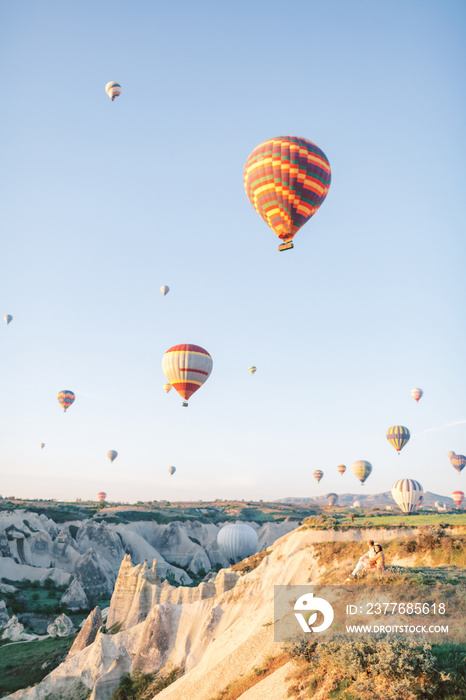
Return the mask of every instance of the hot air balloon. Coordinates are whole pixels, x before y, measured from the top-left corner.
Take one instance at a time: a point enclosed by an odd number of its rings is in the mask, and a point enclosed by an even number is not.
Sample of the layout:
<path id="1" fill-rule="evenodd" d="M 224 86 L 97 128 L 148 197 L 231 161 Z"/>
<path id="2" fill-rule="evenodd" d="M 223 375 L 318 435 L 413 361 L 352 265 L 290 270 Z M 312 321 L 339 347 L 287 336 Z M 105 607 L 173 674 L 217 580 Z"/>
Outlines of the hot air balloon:
<path id="1" fill-rule="evenodd" d="M 176 469 L 176 467 L 172 466 L 171 465 L 168 469 L 168 470 L 171 476 L 172 475 L 175 473 Z"/>
<path id="2" fill-rule="evenodd" d="M 62 406 L 65 412 L 72 405 L 75 400 L 75 395 L 72 391 L 66 390 L 62 390 L 57 397 L 59 402 Z"/>
<path id="3" fill-rule="evenodd" d="M 370 462 L 363 460 L 359 460 L 354 462 L 352 466 L 353 472 L 360 481 L 362 485 L 370 474 L 372 470 L 372 466 Z"/>
<path id="4" fill-rule="evenodd" d="M 454 455 L 455 457 L 455 452 L 453 451 L 449 451 L 447 454 L 448 458 L 451 459 Z"/>
<path id="5" fill-rule="evenodd" d="M 415 389 L 411 390 L 411 395 L 418 403 L 423 394 L 423 390 L 419 388 L 413 388 Z"/>
<path id="6" fill-rule="evenodd" d="M 256 553 L 258 549 L 258 538 L 256 532 L 251 526 L 244 524 L 230 524 L 221 528 L 217 536 L 217 542 L 222 553 L 231 564 L 236 563 Z"/>
<path id="7" fill-rule="evenodd" d="M 173 386 L 169 383 L 165 383 L 163 386 L 164 389 L 166 393 L 169 393 L 171 391 L 172 387 Z"/>
<path id="8" fill-rule="evenodd" d="M 395 502 L 405 514 L 410 514 L 414 512 L 422 499 L 423 489 L 421 485 L 418 481 L 411 479 L 400 479 L 393 484 L 391 492 Z"/>
<path id="9" fill-rule="evenodd" d="M 453 467 L 460 473 L 462 470 L 466 465 L 466 457 L 463 455 L 456 455 L 456 454 L 451 457 L 450 461 Z"/>
<path id="10" fill-rule="evenodd" d="M 354 501 L 352 507 L 356 508 L 360 508 L 361 506 L 361 505 L 360 501 L 356 501 L 358 500 Z"/>
<path id="11" fill-rule="evenodd" d="M 251 375 L 255 374 L 255 373 L 257 370 L 258 369 L 254 366 L 250 366 L 248 369 L 248 371 L 249 371 Z"/>
<path id="12" fill-rule="evenodd" d="M 163 285 L 160 289 L 161 293 L 165 296 L 169 291 L 169 287 L 167 285 Z"/>
<path id="13" fill-rule="evenodd" d="M 203 385 L 210 375 L 213 365 L 212 358 L 208 352 L 200 346 L 189 344 L 184 344 L 171 347 L 165 354 L 162 361 L 162 368 L 167 379 L 176 390 L 180 396 L 184 399 L 183 406 L 187 406 L 188 399 Z"/>
<path id="14" fill-rule="evenodd" d="M 313 473 L 314 478 L 316 479 L 317 483 L 319 483 L 321 479 L 322 479 L 324 475 L 323 471 L 319 470 L 315 470 Z"/>
<path id="15" fill-rule="evenodd" d="M 341 464 L 337 466 L 337 471 L 338 471 L 340 475 L 342 475 L 344 474 L 346 470 L 346 466 L 342 464 Z"/>
<path id="16" fill-rule="evenodd" d="M 117 457 L 118 455 L 118 452 L 114 450 L 110 450 L 107 454 L 107 456 L 112 463 Z"/>
<path id="17" fill-rule="evenodd" d="M 113 102 L 115 98 L 121 94 L 121 87 L 118 83 L 114 82 L 110 82 L 106 84 L 105 88 L 106 94 L 110 97 Z"/>
<path id="18" fill-rule="evenodd" d="M 334 493 L 329 493 L 327 496 L 328 501 L 328 505 L 333 506 L 334 506 L 337 504 L 338 500 L 338 495 Z"/>
<path id="19" fill-rule="evenodd" d="M 257 212 L 281 240 L 280 251 L 293 248 L 292 239 L 300 228 L 312 217 L 323 202 L 329 189 L 331 180 L 331 171 L 329 162 L 323 151 L 310 141 L 293 136 L 285 136 L 267 140 L 254 149 L 248 158 L 244 167 L 244 185 L 248 198 Z"/>
<path id="20" fill-rule="evenodd" d="M 11 314 L 7 314 L 4 316 L 4 320 L 7 325 L 13 320 L 13 316 Z"/>
<path id="21" fill-rule="evenodd" d="M 452 492 L 452 497 L 458 507 L 460 506 L 464 499 L 464 493 L 461 491 L 456 491 Z"/>
<path id="22" fill-rule="evenodd" d="M 107 494 L 104 492 L 99 492 L 97 495 L 99 503 L 100 502 L 104 502 L 106 498 Z"/>
<path id="23" fill-rule="evenodd" d="M 386 435 L 388 441 L 396 450 L 399 455 L 401 450 L 406 444 L 410 438 L 410 432 L 406 427 L 402 426 L 392 426 L 387 430 Z"/>
<path id="24" fill-rule="evenodd" d="M 41 450 L 42 449 L 45 447 L 45 443 L 40 443 Z"/>

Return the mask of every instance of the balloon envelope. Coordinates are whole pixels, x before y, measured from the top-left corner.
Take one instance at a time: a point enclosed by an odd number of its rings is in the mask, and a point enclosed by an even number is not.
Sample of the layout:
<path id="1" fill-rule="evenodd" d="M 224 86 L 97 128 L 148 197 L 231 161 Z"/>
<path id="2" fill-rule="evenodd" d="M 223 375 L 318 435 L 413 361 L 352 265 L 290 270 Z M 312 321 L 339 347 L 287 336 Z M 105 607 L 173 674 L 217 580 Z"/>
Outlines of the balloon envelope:
<path id="1" fill-rule="evenodd" d="M 257 370 L 258 369 L 254 366 L 250 366 L 248 369 L 249 372 L 253 375 Z"/>
<path id="2" fill-rule="evenodd" d="M 107 454 L 107 456 L 110 460 L 112 462 L 117 458 L 118 454 L 118 452 L 114 450 L 110 450 Z"/>
<path id="3" fill-rule="evenodd" d="M 449 451 L 447 454 L 450 460 L 455 454 L 455 452 L 453 451 Z"/>
<path id="4" fill-rule="evenodd" d="M 315 470 L 313 473 L 313 475 L 317 482 L 319 483 L 321 479 L 322 479 L 324 474 L 323 471 L 319 470 Z"/>
<path id="5" fill-rule="evenodd" d="M 423 390 L 419 388 L 413 388 L 415 389 L 411 390 L 411 396 L 418 402 L 423 395 Z"/>
<path id="6" fill-rule="evenodd" d="M 183 399 L 187 400 L 203 385 L 210 375 L 212 370 L 213 364 L 212 358 L 208 352 L 200 346 L 189 344 L 184 344 L 171 347 L 165 354 L 162 361 L 162 368 L 167 379 Z"/>
<path id="7" fill-rule="evenodd" d="M 230 524 L 221 528 L 217 536 L 217 542 L 222 553 L 230 563 L 236 563 L 257 552 L 258 548 L 258 538 L 256 532 L 251 526 L 244 524 Z"/>
<path id="8" fill-rule="evenodd" d="M 169 287 L 167 285 L 163 285 L 160 289 L 161 293 L 165 296 L 169 291 Z"/>
<path id="9" fill-rule="evenodd" d="M 4 321 L 5 321 L 7 325 L 13 320 L 13 318 L 11 314 L 8 314 L 4 316 Z"/>
<path id="10" fill-rule="evenodd" d="M 329 189 L 331 180 L 331 171 L 328 159 L 320 148 L 308 140 L 294 136 L 285 136 L 267 140 L 255 148 L 249 156 L 244 167 L 244 187 L 250 202 L 261 217 L 282 241 L 290 242 L 299 229 L 312 217 L 323 202 Z"/>
<path id="11" fill-rule="evenodd" d="M 115 98 L 121 94 L 121 87 L 118 83 L 114 82 L 110 82 L 106 84 L 105 88 L 106 94 L 110 97 L 113 102 Z"/>
<path id="12" fill-rule="evenodd" d="M 399 453 L 402 448 L 406 445 L 410 438 L 410 432 L 406 427 L 398 425 L 399 426 L 393 426 L 388 429 L 386 433 L 386 437 L 389 442 L 396 450 Z"/>
<path id="13" fill-rule="evenodd" d="M 451 458 L 450 460 L 453 467 L 460 473 L 465 466 L 466 466 L 466 457 L 463 455 L 458 455 L 454 454 Z"/>
<path id="14" fill-rule="evenodd" d="M 464 499 L 464 493 L 461 491 L 456 491 L 452 492 L 452 497 L 458 507 L 460 506 Z"/>
<path id="15" fill-rule="evenodd" d="M 171 476 L 172 475 L 175 473 L 176 469 L 176 467 L 172 466 L 171 465 L 168 469 L 168 470 Z"/>
<path id="16" fill-rule="evenodd" d="M 418 481 L 411 479 L 400 479 L 393 484 L 391 492 L 395 502 L 405 514 L 410 514 L 415 511 L 415 510 L 422 500 L 423 489 Z"/>
<path id="17" fill-rule="evenodd" d="M 41 450 L 42 449 L 45 447 L 45 443 L 40 443 Z"/>
<path id="18" fill-rule="evenodd" d="M 338 500 L 338 495 L 334 493 L 329 493 L 327 496 L 328 501 L 328 505 L 333 506 L 337 504 Z"/>
<path id="19" fill-rule="evenodd" d="M 352 466 L 353 472 L 360 481 L 362 485 L 372 472 L 372 466 L 370 462 L 363 460 L 359 460 L 354 462 Z"/>
<path id="20" fill-rule="evenodd" d="M 75 395 L 72 391 L 68 390 L 64 390 L 59 393 L 57 397 L 60 404 L 65 411 L 74 403 L 75 399 Z"/>
<path id="21" fill-rule="evenodd" d="M 107 494 L 104 492 L 99 492 L 97 495 L 99 503 L 100 502 L 104 502 Z"/>
<path id="22" fill-rule="evenodd" d="M 337 466 L 337 471 L 342 475 L 344 474 L 346 470 L 346 466 L 342 464 L 341 464 Z"/>
<path id="23" fill-rule="evenodd" d="M 169 383 L 165 383 L 163 386 L 164 389 L 166 393 L 169 393 L 171 391 L 172 387 L 173 386 Z"/>

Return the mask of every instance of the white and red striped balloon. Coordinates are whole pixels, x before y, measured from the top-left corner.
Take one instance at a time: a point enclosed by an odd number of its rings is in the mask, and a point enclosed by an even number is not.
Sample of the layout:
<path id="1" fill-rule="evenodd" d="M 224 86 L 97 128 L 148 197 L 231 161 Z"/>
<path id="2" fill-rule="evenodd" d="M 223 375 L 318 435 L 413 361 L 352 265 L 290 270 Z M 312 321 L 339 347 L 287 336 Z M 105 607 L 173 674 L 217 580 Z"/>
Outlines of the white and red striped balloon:
<path id="1" fill-rule="evenodd" d="M 461 491 L 455 491 L 453 492 L 452 493 L 452 498 L 455 502 L 458 507 L 460 506 L 464 499 L 464 493 Z"/>
<path id="2" fill-rule="evenodd" d="M 423 390 L 419 388 L 413 388 L 415 389 L 411 390 L 411 396 L 418 402 L 423 395 Z"/>
<path id="3" fill-rule="evenodd" d="M 206 381 L 212 372 L 213 362 L 211 355 L 206 350 L 199 346 L 191 344 L 183 344 L 174 346 L 167 351 L 164 356 L 162 362 L 162 369 L 168 381 L 181 397 L 187 401 Z"/>

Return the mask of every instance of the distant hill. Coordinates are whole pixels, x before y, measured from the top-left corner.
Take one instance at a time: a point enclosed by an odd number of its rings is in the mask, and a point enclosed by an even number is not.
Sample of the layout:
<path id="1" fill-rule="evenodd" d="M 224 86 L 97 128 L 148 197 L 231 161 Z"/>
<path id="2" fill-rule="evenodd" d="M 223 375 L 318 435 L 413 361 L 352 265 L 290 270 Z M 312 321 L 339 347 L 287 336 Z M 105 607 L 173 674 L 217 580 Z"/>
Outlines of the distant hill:
<path id="1" fill-rule="evenodd" d="M 390 490 L 379 494 L 351 493 L 338 495 L 338 505 L 343 506 L 351 506 L 355 501 L 359 501 L 362 507 L 370 508 L 371 507 L 383 507 L 395 505 Z M 328 493 L 313 498 L 307 497 L 289 497 L 277 500 L 276 503 L 282 503 L 289 504 L 293 503 L 298 504 L 307 504 L 314 503 L 317 505 L 322 505 L 327 504 Z M 452 498 L 429 492 L 424 493 L 423 507 L 434 507 L 437 500 L 441 505 L 445 504 L 450 507 L 455 505 Z"/>

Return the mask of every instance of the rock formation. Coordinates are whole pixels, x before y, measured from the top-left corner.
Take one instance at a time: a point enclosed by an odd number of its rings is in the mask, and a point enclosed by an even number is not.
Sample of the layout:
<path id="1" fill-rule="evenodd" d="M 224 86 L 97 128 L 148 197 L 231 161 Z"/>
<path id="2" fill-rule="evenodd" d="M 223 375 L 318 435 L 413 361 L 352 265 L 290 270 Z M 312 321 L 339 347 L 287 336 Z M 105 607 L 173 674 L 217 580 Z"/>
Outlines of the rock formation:
<path id="1" fill-rule="evenodd" d="M 98 633 L 102 626 L 103 622 L 100 609 L 97 605 L 86 619 L 68 654 L 67 660 L 94 642 Z"/>
<path id="2" fill-rule="evenodd" d="M 13 615 L 8 621 L 3 630 L 2 634 L 1 639 L 8 640 L 12 642 L 27 641 L 33 641 L 39 638 L 37 635 L 31 634 L 24 632 L 24 626 L 19 620 L 16 615 Z"/>
<path id="3" fill-rule="evenodd" d="M 50 636 L 55 637 L 63 637 L 68 636 L 74 633 L 75 629 L 73 624 L 70 618 L 66 614 L 61 614 L 51 623 L 47 627 L 47 632 Z"/>
<path id="4" fill-rule="evenodd" d="M 71 612 L 89 609 L 89 602 L 86 594 L 81 584 L 77 578 L 73 578 L 72 582 L 61 598 L 60 603 L 66 606 Z"/>

